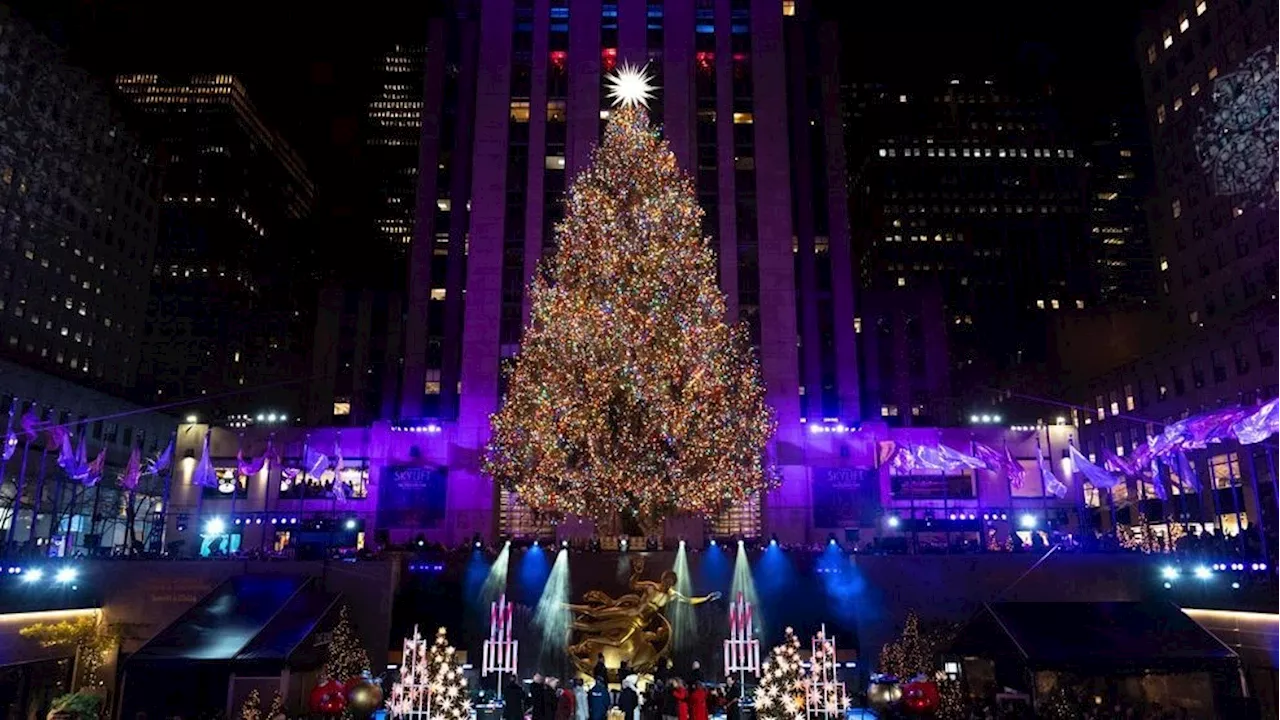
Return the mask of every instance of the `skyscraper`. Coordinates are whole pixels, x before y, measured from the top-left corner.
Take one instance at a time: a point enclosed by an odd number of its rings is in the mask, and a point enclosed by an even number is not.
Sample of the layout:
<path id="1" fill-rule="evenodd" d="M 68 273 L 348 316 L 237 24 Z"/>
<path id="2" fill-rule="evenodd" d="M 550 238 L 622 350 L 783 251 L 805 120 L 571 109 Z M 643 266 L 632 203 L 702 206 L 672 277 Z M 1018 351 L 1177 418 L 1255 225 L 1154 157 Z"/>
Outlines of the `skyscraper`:
<path id="1" fill-rule="evenodd" d="M 1134 49 L 1142 74 L 1156 179 L 1150 217 L 1157 262 L 1158 313 L 1167 324 L 1148 346 L 1101 358 L 1103 371 L 1074 380 L 1074 399 L 1088 410 L 1081 413 L 1081 442 L 1086 453 L 1127 452 L 1164 425 L 1203 409 L 1273 398 L 1277 394 L 1276 371 L 1277 340 L 1276 87 L 1276 49 L 1264 28 L 1274 27 L 1277 12 L 1274 4 L 1201 1 L 1167 2 L 1147 18 Z M 1143 513 L 1155 524 L 1174 514 L 1232 532 L 1261 521 L 1269 534 L 1276 530 L 1274 465 L 1263 446 L 1212 446 L 1190 458 L 1207 490 L 1161 502 L 1147 488 L 1131 483 L 1116 497 L 1139 500 Z"/>
<path id="2" fill-rule="evenodd" d="M 364 143 L 372 196 L 370 200 L 376 234 L 401 257 L 406 256 L 413 237 L 419 169 L 419 151 L 422 132 L 423 77 L 426 48 L 420 44 L 394 44 L 379 57 L 375 69 L 375 90 L 365 113 Z"/>
<path id="3" fill-rule="evenodd" d="M 1089 230 L 1098 285 L 1098 300 L 1102 305 L 1111 307 L 1140 306 L 1154 300 L 1155 284 L 1155 257 L 1151 246 L 1146 214 L 1151 181 L 1150 150 L 1139 120 L 1124 114 L 1107 119 L 1084 150 L 1088 166 L 1089 194 Z"/>
<path id="4" fill-rule="evenodd" d="M 152 257 L 156 245 L 158 176 L 152 151 L 138 139 L 110 99 L 108 88 L 100 86 L 88 73 L 65 63 L 57 47 L 0 7 L 0 31 L 5 39 L 0 45 L 0 284 L 0 352 L 13 361 L 115 392 L 132 391 L 138 372 Z"/>
<path id="5" fill-rule="evenodd" d="M 1010 87 L 989 79 L 956 78 L 921 87 L 859 82 L 846 87 L 845 105 L 850 152 L 850 182 L 860 285 L 876 305 L 896 314 L 930 296 L 942 305 L 936 312 L 924 306 L 899 322 L 864 311 L 861 324 L 868 352 L 863 359 L 870 382 L 866 411 L 894 423 L 952 424 L 971 412 L 1001 376 L 1048 359 L 1047 330 L 1053 315 L 1091 307 L 1098 297 L 1092 255 L 1086 242 L 1088 214 L 1084 160 L 1065 133 L 1047 96 L 1038 90 Z M 927 358 L 940 352 L 928 339 L 946 332 L 949 373 L 925 366 Z M 910 363 L 909 375 L 894 383 L 876 379 Z M 944 389 L 947 374 L 953 390 Z M 894 296 L 910 296 L 905 304 Z"/>
<path id="6" fill-rule="evenodd" d="M 156 401 L 218 396 L 234 390 L 298 379 L 301 359 L 311 347 L 302 343 L 301 313 L 314 303 L 295 235 L 297 223 L 310 213 L 315 191 L 301 160 L 256 110 L 240 80 L 231 75 L 197 75 L 171 81 L 150 73 L 117 76 L 116 88 L 144 114 L 163 151 L 165 160 L 161 238 L 156 260 L 143 379 Z M 276 385 L 256 397 L 287 412 L 298 389 Z M 234 404 L 220 401 L 209 410 L 225 413 Z"/>

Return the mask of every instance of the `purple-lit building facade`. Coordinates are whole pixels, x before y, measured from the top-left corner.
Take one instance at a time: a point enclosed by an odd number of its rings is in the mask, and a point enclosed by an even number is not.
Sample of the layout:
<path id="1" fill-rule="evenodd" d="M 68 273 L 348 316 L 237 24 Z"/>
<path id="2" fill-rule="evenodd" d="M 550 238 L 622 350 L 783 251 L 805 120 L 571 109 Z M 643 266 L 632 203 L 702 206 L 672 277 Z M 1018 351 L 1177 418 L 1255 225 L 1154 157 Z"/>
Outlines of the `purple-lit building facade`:
<path id="1" fill-rule="evenodd" d="M 1070 330 L 1063 365 L 1071 376 L 1072 400 L 1084 408 L 1077 417 L 1084 452 L 1097 455 L 1105 448 L 1123 455 L 1163 425 L 1209 408 L 1269 400 L 1277 395 L 1277 295 L 1276 132 L 1273 123 L 1256 134 L 1261 144 L 1247 161 L 1250 168 L 1264 167 L 1270 157 L 1270 176 L 1255 184 L 1213 165 L 1205 131 L 1222 117 L 1223 85 L 1250 81 L 1238 74 L 1251 57 L 1272 70 L 1269 79 L 1263 76 L 1253 106 L 1269 92 L 1274 114 L 1276 51 L 1273 32 L 1277 11 L 1274 4 L 1203 0 L 1167 1 L 1147 17 L 1135 44 L 1136 61 L 1141 70 L 1156 173 L 1149 214 L 1156 265 L 1156 301 L 1150 315 L 1137 320 L 1145 327 L 1112 329 L 1125 336 L 1104 349 L 1092 327 Z M 1116 491 L 1122 521 L 1138 525 L 1142 515 L 1161 533 L 1169 518 L 1198 526 L 1220 528 L 1230 534 L 1260 522 L 1267 533 L 1276 532 L 1275 451 L 1271 443 L 1242 447 L 1230 443 L 1194 453 L 1191 458 L 1200 481 L 1213 491 L 1172 495 L 1166 502 L 1155 498 L 1151 486 L 1132 482 Z M 1230 120 L 1250 123 L 1248 114 Z"/>
<path id="2" fill-rule="evenodd" d="M 402 542 L 417 537 L 454 543 L 483 538 L 591 533 L 587 524 L 543 522 L 479 471 L 490 415 L 501 405 L 504 369 L 515 355 L 529 308 L 525 289 L 538 261 L 554 248 L 553 232 L 569 177 L 585 166 L 609 114 L 602 78 L 617 62 L 647 63 L 661 89 L 650 109 L 683 166 L 693 175 L 720 258 L 720 280 L 731 319 L 747 323 L 760 355 L 764 381 L 780 425 L 771 451 L 782 485 L 760 501 L 708 519 L 669 522 L 667 537 L 777 536 L 782 542 L 814 542 L 835 536 L 868 542 L 912 532 L 912 542 L 978 541 L 983 515 L 1001 517 L 991 529 L 1005 536 L 1022 514 L 1069 531 L 1085 526 L 1107 528 L 1114 522 L 1105 501 L 1072 481 L 1066 498 L 1046 498 L 1035 467 L 1037 445 L 1056 469 L 1076 430 L 1067 424 L 1022 428 L 996 426 L 938 429 L 925 418 L 901 428 L 879 407 L 864 413 L 858 355 L 868 351 L 855 301 L 857 264 L 851 253 L 835 26 L 805 2 L 723 0 L 677 3 L 523 0 L 456 2 L 428 24 L 416 218 L 410 249 L 401 380 L 394 402 L 384 388 L 332 397 L 332 414 L 316 413 L 311 429 L 278 429 L 274 439 L 285 467 L 299 467 L 315 451 L 342 457 L 350 467 L 342 479 L 359 490 L 341 504 L 324 493 L 330 470 L 301 484 L 282 481 L 277 462 L 247 483 L 246 495 L 235 502 L 210 489 L 202 502 L 185 482 L 176 483 L 169 530 L 177 532 L 177 516 L 196 511 L 254 522 L 243 542 L 271 546 L 279 539 L 256 522 L 320 523 L 321 532 L 345 532 L 347 518 L 372 542 Z M 1022 487 L 1012 488 L 1003 474 L 984 471 L 922 478 L 892 476 L 880 453 L 885 444 L 946 444 L 967 453 L 975 441 L 1010 450 L 1030 471 Z M 370 298 L 332 299 L 338 333 L 373 338 L 384 311 Z M 213 463 L 230 471 L 242 443 L 248 457 L 263 452 L 270 428 L 233 430 L 212 436 Z M 870 299 L 904 327 L 883 354 L 909 357 L 907 316 L 887 310 L 940 307 L 926 298 L 896 301 L 892 289 Z M 188 474 L 200 452 L 201 425 L 182 433 Z M 947 377 L 944 348 L 925 360 L 940 379 Z M 880 382 L 912 383 L 888 362 Z"/>

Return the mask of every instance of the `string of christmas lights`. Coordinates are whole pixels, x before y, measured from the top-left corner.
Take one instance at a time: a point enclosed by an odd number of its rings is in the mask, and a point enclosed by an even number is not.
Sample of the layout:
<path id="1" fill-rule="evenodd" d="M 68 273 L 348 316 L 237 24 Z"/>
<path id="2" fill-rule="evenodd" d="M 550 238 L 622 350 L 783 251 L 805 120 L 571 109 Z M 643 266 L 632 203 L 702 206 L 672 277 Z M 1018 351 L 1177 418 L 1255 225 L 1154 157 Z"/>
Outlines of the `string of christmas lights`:
<path id="1" fill-rule="evenodd" d="M 766 403 L 756 358 L 743 329 L 724 323 L 725 301 L 716 283 L 716 262 L 709 239 L 701 235 L 702 215 L 691 180 L 678 169 L 675 156 L 651 128 L 642 101 L 617 107 L 589 167 L 575 179 L 568 194 L 565 219 L 557 229 L 558 251 L 540 270 L 531 287 L 532 313 L 510 376 L 504 406 L 491 419 L 492 436 L 485 457 L 484 470 L 535 510 L 555 516 L 570 514 L 604 520 L 627 512 L 648 528 L 674 513 L 709 515 L 773 486 L 775 475 L 764 454 L 775 427 L 774 415 Z"/>

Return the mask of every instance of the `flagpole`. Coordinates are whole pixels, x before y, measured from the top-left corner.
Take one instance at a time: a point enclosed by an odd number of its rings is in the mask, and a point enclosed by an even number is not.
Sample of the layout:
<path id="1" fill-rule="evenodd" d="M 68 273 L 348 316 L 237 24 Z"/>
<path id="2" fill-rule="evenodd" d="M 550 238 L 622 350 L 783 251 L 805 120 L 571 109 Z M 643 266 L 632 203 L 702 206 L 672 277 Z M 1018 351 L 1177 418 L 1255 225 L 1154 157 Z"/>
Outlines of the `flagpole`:
<path id="1" fill-rule="evenodd" d="M 163 484 L 162 497 L 160 512 L 160 524 L 159 551 L 163 555 L 166 549 L 165 544 L 167 533 L 167 514 L 169 509 L 173 471 L 175 461 L 177 429 L 171 435 L 171 441 L 169 445 L 169 457 L 167 470 L 168 472 Z"/>
<path id="2" fill-rule="evenodd" d="M 1053 454 L 1050 430 L 1048 424 L 1042 424 L 1045 436 L 1045 445 L 1049 458 L 1048 465 L 1052 470 L 1053 464 Z M 1042 477 L 1042 491 L 1041 495 L 1042 513 L 1042 519 L 1046 528 L 1050 525 L 1047 510 L 1047 498 L 1048 492 Z M 1080 492 L 1083 493 L 1082 487 Z M 1039 431 L 1037 430 L 1037 438 Z"/>
<path id="3" fill-rule="evenodd" d="M 38 519 L 40 507 L 43 505 L 43 495 L 44 483 L 47 467 L 47 461 L 48 447 L 42 448 L 40 464 L 37 479 L 36 492 L 33 498 L 32 521 L 31 531 L 28 535 L 27 541 L 31 541 L 37 539 L 38 527 Z"/>
<path id="4" fill-rule="evenodd" d="M 55 484 L 55 490 L 54 501 L 51 516 L 49 540 L 51 544 L 55 532 L 60 533 L 61 527 L 61 519 L 60 512 L 62 493 L 65 481 L 65 472 L 59 476 Z M 86 439 L 87 425 L 82 425 L 79 442 L 77 446 L 76 455 L 76 461 L 78 464 L 80 455 L 82 454 L 81 449 Z M 74 501 L 74 487 L 72 493 L 72 501 Z M 62 544 L 65 549 L 65 542 Z"/>
<path id="5" fill-rule="evenodd" d="M 1277 468 L 1275 459 L 1272 452 L 1272 446 L 1266 446 L 1267 464 L 1267 468 L 1274 484 L 1277 476 Z M 1273 501 L 1277 503 L 1278 510 L 1280 508 L 1280 493 L 1276 493 Z"/>
<path id="6" fill-rule="evenodd" d="M 264 466 L 266 477 L 264 484 L 263 514 L 264 526 L 260 534 L 259 550 L 265 548 L 265 542 L 269 529 L 265 521 L 268 520 L 271 483 L 271 474 L 273 470 L 282 470 L 282 468 L 273 468 L 272 464 L 279 465 L 275 461 L 272 453 L 275 448 L 274 443 L 275 434 L 273 431 L 269 436 L 267 447 L 264 452 L 266 458 Z M 277 490 L 279 486 L 277 481 Z"/>
<path id="7" fill-rule="evenodd" d="M 25 477 L 28 455 L 33 438 L 28 438 L 24 444 L 20 466 L 20 470 L 16 484 L 16 492 L 13 504 L 12 520 L 6 534 L 5 550 L 8 551 L 9 547 L 13 542 L 25 483 Z M 32 534 L 35 534 L 35 520 L 38 513 L 33 509 Z M 18 401 L 15 396 L 13 408 L 17 406 Z"/>
<path id="8" fill-rule="evenodd" d="M 242 456 L 243 444 L 243 431 L 239 434 L 238 441 L 238 452 L 234 469 L 232 476 L 232 486 L 231 501 L 228 520 L 229 524 L 228 529 L 234 525 L 235 517 L 236 500 L 240 490 L 240 480 L 241 476 L 240 467 L 240 460 Z M 229 555 L 231 551 L 230 531 L 228 532 L 227 547 Z M 248 491 L 249 476 L 245 475 L 245 484 L 246 496 Z M 243 524 L 240 534 L 242 544 L 245 537 L 245 532 Z"/>
<path id="9" fill-rule="evenodd" d="M 1262 505 L 1259 495 L 1256 456 L 1251 447 L 1247 449 L 1250 468 L 1250 492 L 1252 496 L 1254 505 L 1257 510 L 1257 517 L 1251 521 L 1251 525 L 1256 524 L 1263 560 L 1270 562 L 1269 544 L 1266 538 L 1265 526 L 1263 518 Z M 1241 446 L 1241 450 L 1246 450 L 1245 446 Z"/>

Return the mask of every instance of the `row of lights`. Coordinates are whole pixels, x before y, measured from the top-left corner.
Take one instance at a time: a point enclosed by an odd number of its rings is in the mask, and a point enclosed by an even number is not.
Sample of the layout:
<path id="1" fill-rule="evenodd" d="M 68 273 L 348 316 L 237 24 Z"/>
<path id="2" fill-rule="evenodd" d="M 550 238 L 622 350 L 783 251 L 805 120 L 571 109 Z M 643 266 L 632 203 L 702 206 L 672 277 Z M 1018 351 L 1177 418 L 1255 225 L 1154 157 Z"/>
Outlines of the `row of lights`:
<path id="1" fill-rule="evenodd" d="M 208 520 L 204 526 L 204 534 L 216 536 L 226 534 L 228 528 L 226 521 L 221 518 L 216 517 Z M 264 522 L 262 517 L 235 517 L 232 522 L 236 526 L 260 525 Z M 299 517 L 275 517 L 269 518 L 269 525 L 288 525 L 293 526 L 299 524 Z M 359 521 L 353 518 L 348 518 L 343 523 L 343 529 L 348 530 L 356 530 L 359 526 Z"/>
<path id="2" fill-rule="evenodd" d="M 1192 570 L 1192 576 L 1196 579 L 1202 581 L 1208 581 L 1212 579 L 1215 572 L 1233 571 L 1244 571 L 1247 564 L 1240 562 L 1232 563 L 1214 563 L 1210 565 L 1196 565 Z M 1173 583 L 1181 578 L 1182 572 L 1177 566 L 1166 566 L 1161 569 L 1161 576 L 1164 581 L 1163 585 L 1167 589 L 1172 588 Z M 1264 562 L 1254 562 L 1249 564 L 1249 569 L 1254 572 L 1267 571 L 1268 565 Z M 1238 580 L 1231 583 L 1232 589 L 1240 589 L 1240 584 Z"/>
<path id="3" fill-rule="evenodd" d="M 1032 529 L 1038 526 L 1038 519 L 1034 514 L 1026 513 L 1019 517 L 1019 525 L 1025 529 Z M 977 520 L 977 513 L 949 513 L 947 519 L 951 521 Z M 1008 513 L 1000 513 L 985 513 L 981 516 L 984 521 L 1008 521 Z M 891 515 L 886 518 L 885 523 L 890 528 L 897 528 L 901 526 L 901 518 L 896 515 Z"/>
<path id="4" fill-rule="evenodd" d="M 46 572 L 40 568 L 25 568 L 18 566 L 6 567 L 6 574 L 19 576 L 24 583 L 33 584 L 43 580 Z M 79 571 L 73 567 L 62 567 L 55 572 L 52 579 L 55 584 L 66 585 L 74 582 L 79 576 Z"/>
<path id="5" fill-rule="evenodd" d="M 393 425 L 391 429 L 395 432 L 419 433 L 426 434 L 437 434 L 442 432 L 442 427 L 434 423 L 426 423 L 428 424 L 410 425 Z"/>
<path id="6" fill-rule="evenodd" d="M 807 425 L 811 434 L 844 434 L 852 432 L 857 432 L 861 429 L 858 425 L 848 426 L 842 423 L 829 424 L 825 423 Z"/>

